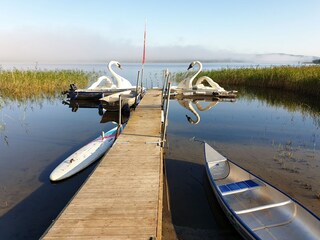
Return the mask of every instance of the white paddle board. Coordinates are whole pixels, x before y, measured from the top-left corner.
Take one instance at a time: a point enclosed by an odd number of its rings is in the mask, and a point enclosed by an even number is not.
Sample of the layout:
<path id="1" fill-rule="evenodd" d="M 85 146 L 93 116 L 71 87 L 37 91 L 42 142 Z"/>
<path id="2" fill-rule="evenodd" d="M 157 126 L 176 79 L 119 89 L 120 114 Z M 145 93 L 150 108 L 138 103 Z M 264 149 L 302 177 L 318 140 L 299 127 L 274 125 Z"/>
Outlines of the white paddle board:
<path id="1" fill-rule="evenodd" d="M 100 158 L 113 144 L 116 138 L 117 132 L 117 126 L 109 131 L 104 133 L 100 136 L 91 142 L 81 148 L 67 158 L 60 164 L 56 167 L 50 175 L 50 181 L 59 181 L 67 178 L 77 173 L 87 167 L 94 162 Z M 121 126 L 120 133 L 124 129 Z"/>

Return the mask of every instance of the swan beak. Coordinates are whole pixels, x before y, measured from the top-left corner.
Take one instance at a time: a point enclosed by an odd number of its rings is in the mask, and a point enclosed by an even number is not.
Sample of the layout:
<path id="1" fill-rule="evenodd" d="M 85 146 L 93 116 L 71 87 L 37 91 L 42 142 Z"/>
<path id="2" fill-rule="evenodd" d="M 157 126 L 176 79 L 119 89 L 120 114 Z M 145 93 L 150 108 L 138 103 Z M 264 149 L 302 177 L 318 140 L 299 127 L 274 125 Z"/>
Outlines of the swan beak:
<path id="1" fill-rule="evenodd" d="M 193 67 L 192 63 L 191 63 L 188 68 L 187 70 L 192 69 L 190 68 L 194 68 Z"/>

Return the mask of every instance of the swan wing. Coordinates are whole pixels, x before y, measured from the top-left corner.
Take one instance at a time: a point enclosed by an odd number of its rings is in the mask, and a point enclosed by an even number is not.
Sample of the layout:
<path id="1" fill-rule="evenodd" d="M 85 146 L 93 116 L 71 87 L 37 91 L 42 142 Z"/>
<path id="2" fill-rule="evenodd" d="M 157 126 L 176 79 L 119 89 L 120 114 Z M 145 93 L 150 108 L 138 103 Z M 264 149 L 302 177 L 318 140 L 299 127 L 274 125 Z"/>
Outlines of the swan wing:
<path id="1" fill-rule="evenodd" d="M 102 76 L 100 77 L 99 77 L 97 81 L 92 84 L 88 89 L 94 89 L 98 87 L 101 83 L 101 82 L 105 81 L 106 82 L 105 87 L 108 88 L 113 88 L 114 84 L 110 78 L 106 76 Z"/>
<path id="2" fill-rule="evenodd" d="M 208 88 L 208 87 L 205 87 L 203 83 L 206 82 L 210 85 L 209 86 L 209 88 L 212 88 L 212 90 L 219 91 L 225 91 L 225 89 L 221 87 L 218 83 L 214 82 L 211 78 L 207 76 L 204 76 L 197 79 L 195 86 L 198 88 Z"/>

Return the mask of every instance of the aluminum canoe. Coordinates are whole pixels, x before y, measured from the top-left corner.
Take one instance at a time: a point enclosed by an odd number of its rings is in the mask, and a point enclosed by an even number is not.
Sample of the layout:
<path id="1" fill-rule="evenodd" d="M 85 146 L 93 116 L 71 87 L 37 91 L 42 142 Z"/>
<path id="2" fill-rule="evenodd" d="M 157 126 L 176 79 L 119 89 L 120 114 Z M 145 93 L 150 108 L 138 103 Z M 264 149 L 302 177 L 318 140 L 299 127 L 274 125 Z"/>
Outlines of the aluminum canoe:
<path id="1" fill-rule="evenodd" d="M 292 240 L 299 239 L 320 239 L 320 219 L 292 198 L 260 178 L 237 165 L 219 153 L 206 143 L 204 143 L 204 147 L 206 171 L 213 191 L 217 198 L 219 203 L 229 219 L 243 237 L 247 239 L 288 239 Z"/>

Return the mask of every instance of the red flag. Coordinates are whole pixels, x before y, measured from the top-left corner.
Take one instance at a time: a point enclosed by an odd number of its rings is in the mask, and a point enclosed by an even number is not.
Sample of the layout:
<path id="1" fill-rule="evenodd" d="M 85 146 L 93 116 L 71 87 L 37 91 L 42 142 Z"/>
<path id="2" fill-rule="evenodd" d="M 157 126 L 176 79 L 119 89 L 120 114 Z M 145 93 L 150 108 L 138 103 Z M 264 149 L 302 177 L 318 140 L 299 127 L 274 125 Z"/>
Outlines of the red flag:
<path id="1" fill-rule="evenodd" d="M 142 59 L 142 64 L 146 63 L 145 62 L 146 54 L 146 23 L 145 23 L 144 38 L 143 54 Z"/>

